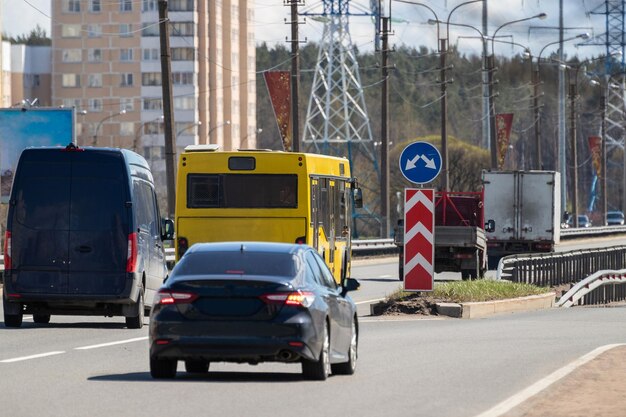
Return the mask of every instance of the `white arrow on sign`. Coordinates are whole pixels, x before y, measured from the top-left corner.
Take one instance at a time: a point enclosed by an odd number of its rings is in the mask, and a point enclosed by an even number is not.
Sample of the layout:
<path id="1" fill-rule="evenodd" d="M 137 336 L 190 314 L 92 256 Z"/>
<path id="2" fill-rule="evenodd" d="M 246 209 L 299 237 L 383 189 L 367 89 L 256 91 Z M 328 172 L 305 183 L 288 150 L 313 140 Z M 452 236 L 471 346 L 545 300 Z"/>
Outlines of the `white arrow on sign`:
<path id="1" fill-rule="evenodd" d="M 425 156 L 427 155 L 420 155 L 418 154 L 412 159 L 407 160 L 406 167 L 405 169 L 408 170 L 415 168 L 416 168 L 416 164 L 419 159 L 422 159 L 426 164 L 426 168 L 435 169 L 437 169 L 434 159 L 430 159 Z"/>

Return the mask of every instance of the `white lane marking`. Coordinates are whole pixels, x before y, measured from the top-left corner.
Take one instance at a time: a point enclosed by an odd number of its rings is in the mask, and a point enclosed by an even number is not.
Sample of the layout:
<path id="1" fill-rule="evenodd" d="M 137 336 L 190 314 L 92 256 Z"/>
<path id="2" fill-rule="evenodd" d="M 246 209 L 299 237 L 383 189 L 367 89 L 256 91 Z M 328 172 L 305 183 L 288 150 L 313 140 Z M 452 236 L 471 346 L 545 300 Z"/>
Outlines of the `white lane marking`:
<path id="1" fill-rule="evenodd" d="M 147 340 L 149 338 L 146 336 L 142 337 L 124 340 L 94 345 L 79 347 L 73 349 L 78 350 L 84 350 L 93 349 L 111 346 L 122 344 L 130 343 Z"/>
<path id="2" fill-rule="evenodd" d="M 475 417 L 498 417 L 514 408 L 551 385 L 569 374 L 579 367 L 598 357 L 601 354 L 613 348 L 626 345 L 623 343 L 618 344 L 611 344 L 599 347 L 568 364 L 523 390 L 512 396 L 488 410 Z"/>
<path id="3" fill-rule="evenodd" d="M 390 318 L 367 319 L 365 318 L 359 319 L 359 323 L 383 323 L 415 321 L 426 321 L 443 320 L 447 319 L 443 317 L 430 317 L 424 316 L 420 317 L 398 318 L 395 318 L 399 316 L 390 316 Z"/>
<path id="4" fill-rule="evenodd" d="M 65 351 L 52 351 L 54 352 L 50 352 L 39 354 L 27 356 L 15 358 L 3 360 L 0 361 L 0 363 L 10 363 L 40 358 L 50 356 L 57 355 L 65 353 Z"/>
<path id="5" fill-rule="evenodd" d="M 367 300 L 363 301 L 355 302 L 356 305 L 369 303 L 378 302 L 384 300 L 384 298 L 380 298 L 378 299 Z"/>

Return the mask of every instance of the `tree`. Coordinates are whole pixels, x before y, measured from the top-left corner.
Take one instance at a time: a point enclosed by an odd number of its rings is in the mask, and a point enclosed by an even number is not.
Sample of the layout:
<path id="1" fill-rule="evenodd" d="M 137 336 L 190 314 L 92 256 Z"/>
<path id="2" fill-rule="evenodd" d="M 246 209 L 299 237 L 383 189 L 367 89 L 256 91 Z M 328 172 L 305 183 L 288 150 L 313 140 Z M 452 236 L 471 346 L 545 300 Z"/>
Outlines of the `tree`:
<path id="1" fill-rule="evenodd" d="M 33 29 L 32 29 L 28 35 L 19 35 L 16 37 L 10 37 L 3 34 L 2 38 L 9 41 L 12 44 L 24 44 L 30 46 L 51 46 L 51 40 L 48 36 L 45 29 L 38 25 Z"/>

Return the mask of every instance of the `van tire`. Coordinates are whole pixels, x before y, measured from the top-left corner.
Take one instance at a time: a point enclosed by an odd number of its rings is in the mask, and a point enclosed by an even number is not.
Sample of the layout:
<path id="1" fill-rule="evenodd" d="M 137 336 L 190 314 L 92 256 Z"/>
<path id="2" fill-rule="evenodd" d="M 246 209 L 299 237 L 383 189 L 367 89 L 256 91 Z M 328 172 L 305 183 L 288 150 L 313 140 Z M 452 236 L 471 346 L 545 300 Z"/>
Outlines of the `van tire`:
<path id="1" fill-rule="evenodd" d="M 10 305 L 3 296 L 3 303 L 4 321 L 5 327 L 9 327 L 16 328 L 21 327 L 23 319 L 23 314 L 21 311 L 22 307 L 20 303 L 18 310 L 21 312 L 14 314 L 7 313 L 9 312 L 7 311 L 16 310 L 15 306 Z"/>
<path id="2" fill-rule="evenodd" d="M 50 321 L 51 316 L 48 314 L 33 314 L 33 319 L 34 323 L 41 324 L 48 324 Z"/>
<path id="3" fill-rule="evenodd" d="M 140 289 L 138 298 L 136 304 L 135 309 L 138 315 L 130 317 L 126 317 L 126 326 L 130 329 L 141 329 L 143 326 L 144 317 L 145 313 L 144 296 L 144 292 L 143 287 Z"/>

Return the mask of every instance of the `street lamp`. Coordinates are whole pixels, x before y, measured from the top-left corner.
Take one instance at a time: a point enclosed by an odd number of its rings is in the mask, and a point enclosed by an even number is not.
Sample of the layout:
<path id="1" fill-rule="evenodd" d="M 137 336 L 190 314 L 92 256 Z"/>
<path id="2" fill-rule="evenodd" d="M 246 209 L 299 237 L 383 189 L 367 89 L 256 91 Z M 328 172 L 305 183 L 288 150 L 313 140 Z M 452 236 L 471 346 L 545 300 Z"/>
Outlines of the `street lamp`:
<path id="1" fill-rule="evenodd" d="M 164 120 L 164 115 L 161 115 L 154 119 L 141 123 L 137 129 L 136 129 L 134 138 L 133 143 L 133 150 L 134 152 L 138 152 L 138 148 L 139 140 L 141 135 L 140 134 L 143 129 L 144 126 L 150 123 L 152 123 Z"/>
<path id="2" fill-rule="evenodd" d="M 181 129 L 176 133 L 175 137 L 178 138 L 179 135 L 185 131 L 193 127 L 202 125 L 202 122 L 200 121 L 192 123 L 191 123 Z"/>
<path id="3" fill-rule="evenodd" d="M 93 137 L 92 146 L 96 146 L 97 142 L 97 136 L 100 128 L 105 121 L 126 113 L 125 109 L 118 112 L 116 113 L 108 116 L 102 119 L 98 124 L 95 130 Z"/>
<path id="4" fill-rule="evenodd" d="M 247 134 L 243 139 L 240 144 L 240 148 L 243 149 L 247 149 L 245 148 L 244 147 L 244 143 L 246 147 L 247 145 L 247 138 L 253 135 L 258 135 L 258 134 L 263 132 L 263 129 L 261 128 L 257 128 L 252 132 Z"/>
<path id="5" fill-rule="evenodd" d="M 399 2 L 425 7 L 434 15 L 435 20 L 429 20 L 429 24 L 437 24 L 438 51 L 440 56 L 440 72 L 441 110 L 441 142 L 442 164 L 442 189 L 449 192 L 449 171 L 448 167 L 449 163 L 447 141 L 447 84 L 448 82 L 446 74 L 447 68 L 447 56 L 449 45 L 449 35 L 450 19 L 453 13 L 459 8 L 465 5 L 484 1 L 482 0 L 473 0 L 461 3 L 452 9 L 448 15 L 446 22 L 446 39 L 440 37 L 440 21 L 435 11 L 430 7 L 422 3 L 405 0 L 395 0 Z"/>
<path id="6" fill-rule="evenodd" d="M 226 121 L 220 124 L 215 126 L 209 130 L 208 135 L 210 140 L 211 133 L 215 131 L 215 130 L 224 126 L 232 124 L 230 120 L 226 120 Z"/>
<path id="7" fill-rule="evenodd" d="M 534 19 L 544 19 L 548 16 L 544 13 L 539 13 L 539 14 L 532 16 L 507 22 L 499 26 L 495 31 L 491 39 L 492 43 L 492 53 L 490 57 L 487 57 L 488 83 L 488 97 L 490 102 L 489 107 L 490 133 L 490 137 L 491 169 L 497 169 L 497 142 L 495 116 L 495 98 L 493 92 L 493 74 L 495 70 L 495 40 L 499 31 L 506 26 Z"/>

